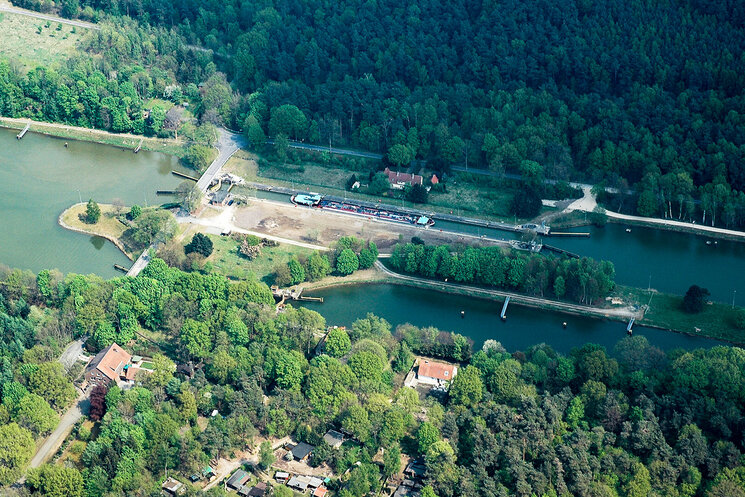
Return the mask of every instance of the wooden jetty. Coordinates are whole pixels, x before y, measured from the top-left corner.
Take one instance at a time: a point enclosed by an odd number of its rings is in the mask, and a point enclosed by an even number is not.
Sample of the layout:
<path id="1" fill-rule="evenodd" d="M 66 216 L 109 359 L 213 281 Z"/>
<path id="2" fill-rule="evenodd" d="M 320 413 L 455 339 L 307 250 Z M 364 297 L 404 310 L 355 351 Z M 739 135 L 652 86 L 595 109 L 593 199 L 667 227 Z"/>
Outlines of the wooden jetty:
<path id="1" fill-rule="evenodd" d="M 588 232 L 549 232 L 547 236 L 556 237 L 590 237 L 590 233 Z"/>
<path id="2" fill-rule="evenodd" d="M 296 289 L 282 289 L 276 286 L 270 287 L 274 297 L 280 300 L 278 305 L 282 305 L 287 300 L 304 301 L 323 302 L 323 297 L 316 297 L 304 296 L 302 295 L 304 288 L 300 287 Z"/>
<path id="3" fill-rule="evenodd" d="M 198 178 L 193 177 L 181 172 L 175 170 L 171 170 L 172 174 L 184 178 L 197 182 L 198 180 Z"/>
<path id="4" fill-rule="evenodd" d="M 633 325 L 635 321 L 635 317 L 632 317 L 629 322 L 626 330 L 627 334 L 632 334 L 633 332 Z"/>
<path id="5" fill-rule="evenodd" d="M 142 146 L 144 139 L 145 138 L 142 138 L 137 146 L 134 150 L 134 152 L 135 154 L 139 152 Z"/>
<path id="6" fill-rule="evenodd" d="M 578 259 L 582 257 L 580 255 L 563 249 L 545 244 L 543 244 L 543 249 L 547 250 L 563 255 L 565 255 L 571 258 L 576 258 Z"/>
<path id="7" fill-rule="evenodd" d="M 174 190 L 157 190 L 156 193 L 156 195 L 175 195 L 180 193 Z"/>
<path id="8" fill-rule="evenodd" d="M 31 122 L 29 121 L 23 129 L 18 133 L 17 138 L 19 140 L 23 138 L 30 128 Z"/>
<path id="9" fill-rule="evenodd" d="M 130 270 L 129 269 L 125 267 L 115 263 L 113 266 L 114 268 L 125 273 L 126 273 Z"/>
<path id="10" fill-rule="evenodd" d="M 506 311 L 508 307 L 508 305 L 510 301 L 510 296 L 507 296 L 504 302 L 500 315 L 500 319 L 504 321 L 506 320 Z"/>

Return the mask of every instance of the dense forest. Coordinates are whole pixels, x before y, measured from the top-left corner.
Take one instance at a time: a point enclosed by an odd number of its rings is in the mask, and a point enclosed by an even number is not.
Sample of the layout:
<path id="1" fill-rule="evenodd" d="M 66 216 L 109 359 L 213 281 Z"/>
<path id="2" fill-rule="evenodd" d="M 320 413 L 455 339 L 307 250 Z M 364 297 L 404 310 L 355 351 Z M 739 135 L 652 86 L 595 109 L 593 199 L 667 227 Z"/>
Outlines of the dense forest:
<path id="1" fill-rule="evenodd" d="M 87 62 L 121 83 L 132 78 L 134 67 L 156 70 L 151 78 L 156 95 L 164 89 L 157 82 L 172 79 L 181 86 L 207 84 L 198 110 L 237 128 L 255 122 L 271 137 L 270 117 L 285 104 L 297 107 L 304 115 L 291 137 L 386 152 L 397 144 L 407 148 L 403 156 L 427 159 L 432 168 L 446 169 L 455 163 L 485 165 L 497 171 L 516 170 L 524 159 L 540 162 L 549 178 L 579 178 L 615 186 L 634 186 L 638 196 L 631 202 L 640 213 L 734 226 L 745 226 L 745 94 L 745 32 L 745 6 L 740 2 L 575 0 L 527 2 L 521 1 L 348 1 L 279 2 L 148 0 L 143 2 L 86 0 L 49 1 L 15 0 L 17 5 L 91 19 L 115 18 L 116 31 L 110 25 L 92 36 L 87 49 L 98 56 Z M 139 20 L 140 26 L 120 21 L 127 16 Z"/>
<path id="2" fill-rule="evenodd" d="M 20 495 L 111 496 L 156 496 L 165 471 L 184 478 L 205 466 L 212 457 L 227 457 L 265 437 L 276 440 L 286 435 L 317 445 L 309 464 L 327 463 L 338 476 L 328 484 L 342 497 L 362 497 L 379 488 L 383 479 L 402 470 L 400 454 L 423 459 L 425 467 L 423 497 L 573 496 L 674 496 L 733 497 L 745 495 L 744 430 L 745 355 L 741 349 L 721 346 L 706 350 L 664 352 L 650 345 L 643 336 L 626 337 L 611 352 L 590 343 L 563 356 L 544 344 L 509 353 L 498 343 L 490 340 L 474 354 L 467 338 L 430 328 L 396 327 L 370 313 L 347 328 L 332 329 L 322 350 L 315 350 L 315 333 L 326 328 L 323 317 L 302 307 L 275 314 L 268 287 L 253 281 L 231 282 L 220 276 L 181 272 L 155 259 L 139 277 L 104 281 L 96 277 L 4 270 L 0 276 L 0 483 L 9 484 L 19 477 L 34 450 L 34 437 L 48 432 L 75 395 L 70 379 L 53 358 L 59 347 L 75 335 L 92 334 L 93 352 L 117 339 L 135 353 L 152 354 L 153 373 L 139 377 L 139 385 L 127 390 L 94 391 L 91 414 L 97 429 L 78 428 L 69 451 L 79 456 L 63 465 L 46 465 L 30 472 L 25 488 L 13 490 Z M 448 395 L 419 397 L 413 389 L 400 386 L 417 353 L 461 363 Z M 330 426 L 345 430 L 354 440 L 335 450 L 323 444 L 321 436 Z M 197 366 L 193 377 L 174 367 L 189 361 Z M 260 465 L 272 465 L 271 451 L 261 449 Z M 149 340 L 160 335 L 165 356 Z M 207 494 L 226 495 L 219 486 Z"/>
<path id="3" fill-rule="evenodd" d="M 565 298 L 576 302 L 590 304 L 608 295 L 615 287 L 615 270 L 612 262 L 595 260 L 585 257 L 580 259 L 549 257 L 517 251 L 506 251 L 499 247 L 452 247 L 445 245 L 435 246 L 416 243 L 397 244 L 390 257 L 390 266 L 398 271 L 446 281 L 451 280 L 461 283 L 470 283 L 522 292 L 541 297 Z"/>

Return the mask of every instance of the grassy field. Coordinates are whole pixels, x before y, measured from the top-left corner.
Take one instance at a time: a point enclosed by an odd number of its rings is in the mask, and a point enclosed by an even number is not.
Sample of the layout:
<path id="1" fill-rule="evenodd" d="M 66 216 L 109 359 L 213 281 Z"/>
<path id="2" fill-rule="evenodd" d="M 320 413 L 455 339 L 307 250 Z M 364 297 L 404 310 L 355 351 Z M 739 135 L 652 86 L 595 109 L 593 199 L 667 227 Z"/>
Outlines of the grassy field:
<path id="1" fill-rule="evenodd" d="M 207 260 L 212 263 L 215 270 L 233 279 L 247 279 L 252 273 L 260 280 L 272 285 L 272 274 L 274 266 L 279 263 L 287 263 L 293 256 L 310 255 L 313 251 L 306 248 L 283 244 L 276 247 L 263 247 L 260 256 L 253 260 L 249 260 L 238 254 L 239 243 L 228 236 L 208 235 L 213 243 L 213 252 Z"/>
<path id="2" fill-rule="evenodd" d="M 683 310 L 683 297 L 675 295 L 653 292 L 650 300 L 650 294 L 647 290 L 628 287 L 619 287 L 618 292 L 643 304 L 649 303 L 649 309 L 646 313 L 643 320 L 639 321 L 639 325 L 648 325 L 685 333 L 720 339 L 739 344 L 745 344 L 745 330 L 736 329 L 735 322 L 736 313 L 741 308 L 725 304 L 713 302 L 704 306 L 704 310 L 698 314 L 689 314 Z"/>
<path id="3" fill-rule="evenodd" d="M 87 33 L 87 29 L 65 25 L 58 31 L 58 23 L 50 22 L 12 13 L 0 13 L 0 33 L 2 33 L 2 43 L 0 43 L 0 58 L 17 59 L 27 70 L 39 66 L 53 66 L 63 62 L 76 51 L 76 45 Z"/>
<path id="4" fill-rule="evenodd" d="M 137 254 L 134 252 L 122 242 L 122 236 L 128 228 L 116 218 L 118 208 L 109 204 L 99 204 L 101 211 L 101 215 L 99 221 L 94 224 L 89 224 L 83 221 L 80 217 L 85 215 L 86 207 L 86 203 L 76 204 L 66 210 L 61 214 L 60 219 L 63 223 L 72 229 L 99 236 L 109 239 L 123 251 L 130 259 L 134 259 Z"/>

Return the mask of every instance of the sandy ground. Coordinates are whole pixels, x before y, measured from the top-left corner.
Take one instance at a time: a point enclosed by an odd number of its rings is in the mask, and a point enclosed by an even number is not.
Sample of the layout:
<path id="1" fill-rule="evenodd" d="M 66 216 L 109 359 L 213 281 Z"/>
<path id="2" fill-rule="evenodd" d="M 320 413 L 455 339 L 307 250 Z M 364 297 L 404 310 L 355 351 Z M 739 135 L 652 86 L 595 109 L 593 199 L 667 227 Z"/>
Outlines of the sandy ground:
<path id="1" fill-rule="evenodd" d="M 296 206 L 288 202 L 284 203 L 251 198 L 250 205 L 235 210 L 233 222 L 237 227 L 251 231 L 328 246 L 343 236 L 356 236 L 365 240 L 370 240 L 376 243 L 381 253 L 390 252 L 397 243 L 410 241 L 413 236 L 417 236 L 431 244 L 462 242 L 490 244 L 494 243 L 474 236 L 453 234 L 439 231 L 436 226 L 428 229 L 322 210 Z"/>

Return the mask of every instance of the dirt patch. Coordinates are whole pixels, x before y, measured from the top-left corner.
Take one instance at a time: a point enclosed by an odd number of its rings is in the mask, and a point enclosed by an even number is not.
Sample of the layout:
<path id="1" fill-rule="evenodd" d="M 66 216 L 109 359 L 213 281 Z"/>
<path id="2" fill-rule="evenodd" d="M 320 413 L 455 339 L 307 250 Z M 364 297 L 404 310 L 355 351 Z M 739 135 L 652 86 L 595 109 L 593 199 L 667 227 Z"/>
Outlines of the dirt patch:
<path id="1" fill-rule="evenodd" d="M 440 244 L 461 242 L 478 245 L 494 244 L 494 242 L 440 231 L 436 228 L 425 228 L 392 223 L 376 219 L 296 206 L 289 202 L 285 203 L 259 199 L 252 199 L 249 205 L 236 210 L 234 221 L 237 226 L 244 229 L 268 234 L 272 234 L 299 241 L 309 241 L 321 245 L 329 246 L 343 236 L 354 236 L 375 242 L 382 253 L 390 252 L 396 243 L 409 241 L 416 235 L 431 244 Z"/>

